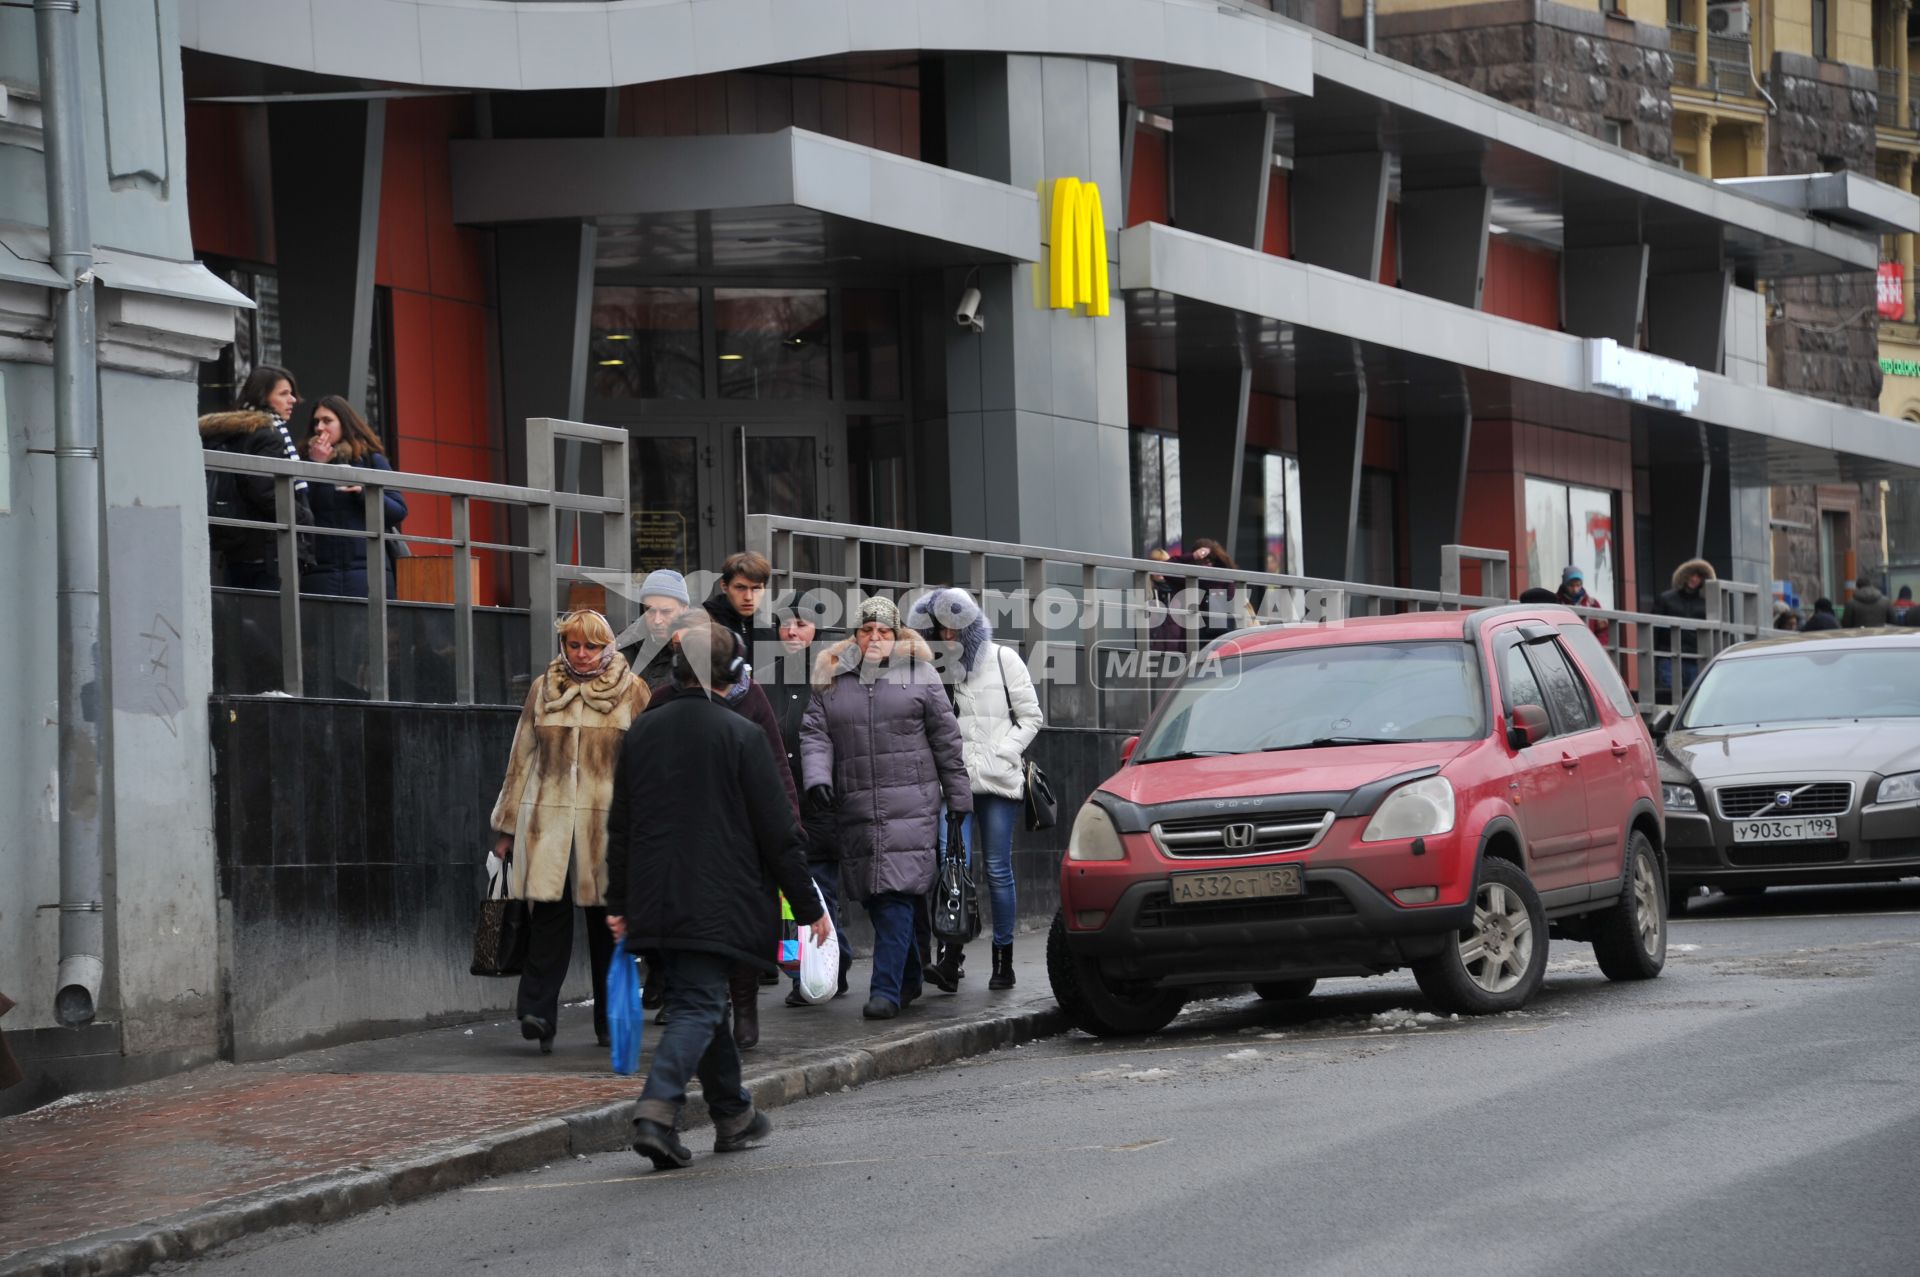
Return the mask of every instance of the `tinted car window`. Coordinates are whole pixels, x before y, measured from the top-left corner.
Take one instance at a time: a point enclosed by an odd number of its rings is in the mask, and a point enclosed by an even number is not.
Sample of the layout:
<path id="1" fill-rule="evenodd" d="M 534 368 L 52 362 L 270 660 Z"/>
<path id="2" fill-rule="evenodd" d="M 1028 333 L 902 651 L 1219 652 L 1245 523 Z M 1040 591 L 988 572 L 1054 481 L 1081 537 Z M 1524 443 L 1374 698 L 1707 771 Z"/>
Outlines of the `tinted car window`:
<path id="1" fill-rule="evenodd" d="M 1546 700 L 1535 675 L 1525 658 L 1521 645 L 1516 643 L 1507 647 L 1501 659 L 1501 682 L 1508 712 L 1521 705 L 1533 705 L 1546 710 Z"/>
<path id="2" fill-rule="evenodd" d="M 1588 730 L 1597 724 L 1597 718 L 1583 681 L 1571 669 L 1557 642 L 1545 641 L 1527 645 L 1527 654 L 1539 677 L 1560 731 L 1569 734 Z"/>
<path id="3" fill-rule="evenodd" d="M 1613 660 L 1597 636 L 1585 623 L 1569 623 L 1558 626 L 1564 642 L 1617 713 L 1624 717 L 1634 715 L 1635 707 L 1630 693 L 1619 676 Z"/>
<path id="4" fill-rule="evenodd" d="M 1473 740 L 1485 734 L 1483 695 L 1472 647 L 1457 640 L 1447 642 L 1374 643 L 1308 647 L 1222 657 L 1211 669 L 1207 663 L 1173 690 L 1135 756 L 1142 763 L 1185 753 L 1234 754 L 1301 747 L 1319 742 Z"/>

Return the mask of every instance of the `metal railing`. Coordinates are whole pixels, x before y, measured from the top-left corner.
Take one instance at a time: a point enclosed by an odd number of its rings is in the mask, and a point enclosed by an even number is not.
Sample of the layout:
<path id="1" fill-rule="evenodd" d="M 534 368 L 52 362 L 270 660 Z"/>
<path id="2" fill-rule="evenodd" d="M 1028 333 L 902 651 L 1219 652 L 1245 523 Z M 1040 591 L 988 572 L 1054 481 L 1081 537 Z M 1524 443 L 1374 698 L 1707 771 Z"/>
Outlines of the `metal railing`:
<path id="1" fill-rule="evenodd" d="M 1673 87 L 1681 89 L 1700 88 L 1718 95 L 1757 99 L 1758 94 L 1753 82 L 1750 39 L 1708 34 L 1704 40 L 1707 71 L 1704 83 L 1696 84 L 1702 41 L 1701 33 L 1690 24 L 1668 24 L 1670 55 L 1674 64 Z"/>
<path id="2" fill-rule="evenodd" d="M 274 521 L 210 518 L 209 525 L 274 533 L 281 586 L 278 603 L 281 692 L 295 696 L 308 696 L 298 538 L 339 537 L 367 541 L 366 639 L 368 650 L 366 694 L 374 701 L 390 700 L 388 593 L 384 564 L 389 543 L 445 548 L 451 561 L 453 691 L 456 704 L 473 704 L 475 697 L 473 564 L 477 552 L 525 561 L 528 584 L 528 651 L 537 667 L 554 648 L 551 633 L 560 587 L 629 575 L 631 543 L 626 430 L 546 418 L 527 420 L 528 484 L 510 485 L 206 450 L 204 458 L 208 471 L 273 477 L 276 505 Z M 296 522 L 295 480 L 364 487 L 365 529 L 326 528 Z M 448 499 L 450 535 L 442 537 L 387 530 L 383 498 L 390 492 Z M 568 492 L 555 484 L 556 447 L 601 449 L 601 492 Z M 525 516 L 525 543 L 475 539 L 472 503 L 488 503 Z M 624 623 L 625 599 L 608 592 L 616 632 Z M 359 606 L 359 599 L 329 599 L 329 604 Z"/>
<path id="3" fill-rule="evenodd" d="M 1035 681 L 1050 725 L 1135 730 L 1143 724 L 1156 696 L 1179 676 L 1154 672 L 1101 687 L 1090 655 L 1095 645 L 1119 644 L 1135 651 L 1174 650 L 1190 658 L 1221 632 L 1271 622 L 1329 621 L 1427 611 L 1469 609 L 1511 603 L 1509 555 L 1500 550 L 1442 546 L 1442 589 L 1435 591 L 1071 551 L 1055 548 L 767 515 L 747 518 L 747 547 L 765 555 L 774 567 L 769 596 L 822 590 L 833 596 L 895 595 L 904 603 L 938 585 L 961 585 L 984 602 L 997 634 L 1044 674 L 1095 675 L 1064 680 L 1043 676 Z M 1755 586 L 1708 581 L 1704 591 L 1708 619 L 1700 621 L 1617 610 L 1581 609 L 1579 622 L 1606 621 L 1603 643 L 1644 714 L 1685 693 L 1706 660 L 1727 645 L 1760 635 L 1763 597 Z M 1040 622 L 1046 616 L 1071 618 L 1055 628 Z"/>

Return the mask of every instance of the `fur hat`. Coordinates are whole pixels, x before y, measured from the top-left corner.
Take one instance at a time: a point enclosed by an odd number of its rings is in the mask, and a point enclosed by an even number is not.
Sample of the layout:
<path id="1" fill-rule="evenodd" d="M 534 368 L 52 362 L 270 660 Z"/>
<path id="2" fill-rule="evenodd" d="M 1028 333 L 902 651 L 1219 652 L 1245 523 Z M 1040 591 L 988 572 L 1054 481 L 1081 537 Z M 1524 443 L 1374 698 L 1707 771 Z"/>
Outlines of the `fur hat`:
<path id="1" fill-rule="evenodd" d="M 907 615 L 907 625 L 929 637 L 937 629 L 949 629 L 955 632 L 959 643 L 962 666 L 968 675 L 975 671 L 983 654 L 991 650 L 992 631 L 983 611 L 969 593 L 957 588 L 947 587 L 933 590 L 914 602 Z"/>
<path id="2" fill-rule="evenodd" d="M 880 596 L 874 596 L 863 602 L 858 611 L 856 619 L 856 627 L 862 626 L 876 621 L 897 634 L 901 627 L 901 620 L 898 608 L 892 601 Z"/>

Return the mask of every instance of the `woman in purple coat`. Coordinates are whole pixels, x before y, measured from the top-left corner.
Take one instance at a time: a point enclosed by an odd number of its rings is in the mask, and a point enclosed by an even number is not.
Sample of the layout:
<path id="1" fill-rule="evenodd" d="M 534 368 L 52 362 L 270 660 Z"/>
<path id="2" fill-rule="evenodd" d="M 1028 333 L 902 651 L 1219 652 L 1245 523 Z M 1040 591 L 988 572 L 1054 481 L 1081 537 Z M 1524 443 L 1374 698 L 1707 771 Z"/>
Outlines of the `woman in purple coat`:
<path id="1" fill-rule="evenodd" d="M 870 997 L 862 1013 L 868 1019 L 890 1019 L 921 993 L 921 966 L 914 933 L 915 914 L 936 876 L 939 823 L 943 804 L 955 813 L 971 813 L 972 795 L 958 725 L 927 643 L 902 625 L 896 605 L 876 597 L 861 605 L 855 636 L 827 648 L 814 665 L 815 694 L 802 725 L 802 768 L 809 798 L 836 811 L 841 849 L 841 884 L 848 897 L 865 903 L 874 928 Z"/>

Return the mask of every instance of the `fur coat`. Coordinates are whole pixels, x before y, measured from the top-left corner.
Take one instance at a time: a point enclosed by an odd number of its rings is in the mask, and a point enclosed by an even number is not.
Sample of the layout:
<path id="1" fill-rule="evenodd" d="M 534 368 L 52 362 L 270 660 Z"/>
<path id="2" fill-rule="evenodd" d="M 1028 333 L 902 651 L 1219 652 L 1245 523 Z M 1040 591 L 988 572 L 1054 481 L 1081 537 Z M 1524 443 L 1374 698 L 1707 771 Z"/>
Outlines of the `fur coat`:
<path id="1" fill-rule="evenodd" d="M 535 901 L 559 901 L 563 896 L 570 862 L 575 860 L 573 895 L 578 905 L 603 906 L 607 885 L 607 824 L 617 763 L 627 730 L 646 708 L 650 690 L 616 651 L 605 670 L 591 682 L 577 683 L 567 675 L 564 657 L 556 657 L 530 690 L 514 736 L 506 773 L 491 819 L 492 829 L 515 837 L 507 883 L 510 896 Z"/>

